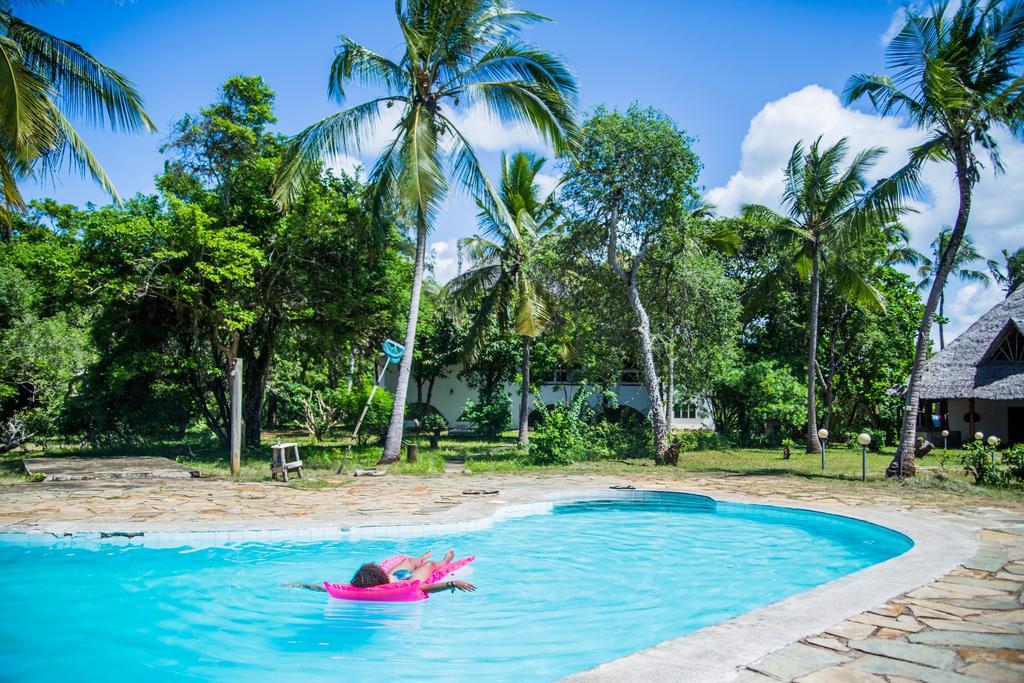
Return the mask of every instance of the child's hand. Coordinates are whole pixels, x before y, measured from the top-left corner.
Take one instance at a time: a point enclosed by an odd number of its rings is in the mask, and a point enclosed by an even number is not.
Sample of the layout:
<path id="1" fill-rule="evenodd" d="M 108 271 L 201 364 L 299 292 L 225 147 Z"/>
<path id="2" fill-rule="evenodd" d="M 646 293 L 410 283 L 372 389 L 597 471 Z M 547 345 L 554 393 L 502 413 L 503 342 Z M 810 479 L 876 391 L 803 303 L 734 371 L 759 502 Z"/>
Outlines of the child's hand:
<path id="1" fill-rule="evenodd" d="M 461 591 L 471 592 L 476 590 L 475 585 L 462 581 L 451 581 L 450 584 L 452 587 Z"/>

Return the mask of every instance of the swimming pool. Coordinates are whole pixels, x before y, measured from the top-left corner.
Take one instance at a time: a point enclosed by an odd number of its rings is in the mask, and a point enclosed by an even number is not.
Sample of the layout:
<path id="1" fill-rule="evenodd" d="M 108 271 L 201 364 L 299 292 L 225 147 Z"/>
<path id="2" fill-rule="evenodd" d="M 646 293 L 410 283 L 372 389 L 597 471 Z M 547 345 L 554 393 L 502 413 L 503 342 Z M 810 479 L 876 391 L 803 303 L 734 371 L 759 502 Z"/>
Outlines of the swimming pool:
<path id="1" fill-rule="evenodd" d="M 254 681 L 375 680 L 552 680 L 730 618 L 899 555 L 913 545 L 903 534 L 858 520 L 806 511 L 722 502 L 679 494 L 622 500 L 595 500 L 555 505 L 549 513 L 504 520 L 488 529 L 410 540 L 250 543 L 158 549 L 101 543 L 41 545 L 0 544 L 0 602 L 6 618 L 0 620 L 0 678 L 7 680 L 237 680 Z M 347 581 L 358 564 L 406 550 L 434 549 L 436 555 L 449 547 L 478 557 L 468 578 L 480 588 L 476 593 L 439 594 L 419 603 L 379 604 L 342 602 L 317 592 L 283 587 L 288 582 Z"/>

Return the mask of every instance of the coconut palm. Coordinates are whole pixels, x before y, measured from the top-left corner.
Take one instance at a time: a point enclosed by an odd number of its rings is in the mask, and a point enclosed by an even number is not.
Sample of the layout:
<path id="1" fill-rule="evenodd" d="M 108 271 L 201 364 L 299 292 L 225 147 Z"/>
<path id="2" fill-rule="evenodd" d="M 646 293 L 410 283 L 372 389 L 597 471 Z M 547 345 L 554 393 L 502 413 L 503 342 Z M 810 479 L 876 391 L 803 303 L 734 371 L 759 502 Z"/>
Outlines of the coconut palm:
<path id="1" fill-rule="evenodd" d="M 895 188 L 891 196 L 920 194 L 919 172 L 927 161 L 943 161 L 952 163 L 959 194 L 959 208 L 947 246 L 936 267 L 917 338 L 914 362 L 905 397 L 900 444 L 887 475 L 913 475 L 920 379 L 929 344 L 930 332 L 940 297 L 962 243 L 970 214 L 973 188 L 980 178 L 981 164 L 976 155 L 977 147 L 987 152 L 996 172 L 1002 171 L 998 145 L 992 133 L 1002 127 L 1019 139 L 1024 137 L 1024 78 L 1019 71 L 1024 48 L 1024 3 L 993 0 L 983 4 L 977 0 L 937 3 L 925 15 L 909 11 L 905 26 L 887 47 L 887 62 L 894 75 L 852 75 L 843 94 L 848 103 L 866 96 L 881 114 L 903 113 L 912 124 L 928 133 L 927 141 L 911 150 L 908 163 L 885 182 Z"/>
<path id="2" fill-rule="evenodd" d="M 953 260 L 949 273 L 963 282 L 973 282 L 980 283 L 987 287 L 989 283 L 989 277 L 984 271 L 971 268 L 970 264 L 982 259 L 969 235 L 965 235 L 958 252 Z M 936 264 L 941 263 L 943 251 L 948 247 L 951 229 L 946 225 L 931 244 L 932 258 L 922 257 L 917 272 L 920 279 L 916 288 L 923 290 L 931 286 L 934 280 Z M 938 312 L 935 319 L 938 327 L 940 349 L 944 348 L 944 325 L 947 321 L 944 316 L 944 287 L 939 294 Z"/>
<path id="3" fill-rule="evenodd" d="M 382 87 L 386 94 L 330 116 L 302 131 L 293 141 L 282 160 L 276 192 L 277 200 L 287 206 L 312 174 L 318 173 L 325 158 L 357 153 L 379 123 L 383 112 L 397 104 L 401 109 L 390 140 L 368 174 L 371 212 L 378 223 L 396 208 L 412 217 L 416 233 L 415 263 L 405 344 L 382 463 L 397 461 L 400 448 L 407 388 L 412 361 L 427 236 L 448 189 L 449 174 L 499 212 L 503 210 L 484 174 L 472 146 L 458 126 L 457 111 L 469 109 L 506 125 L 528 126 L 539 132 L 560 154 L 572 148 L 578 134 L 575 121 L 576 81 L 561 59 L 518 40 L 520 29 L 545 19 L 531 12 L 512 8 L 501 0 L 396 0 L 396 12 L 405 52 L 397 63 L 343 36 L 330 72 L 329 93 L 340 103 L 344 98 L 346 85 L 352 80 Z"/>
<path id="4" fill-rule="evenodd" d="M 1005 267 L 1000 266 L 998 262 L 993 260 L 988 261 L 988 266 L 993 279 L 1002 287 L 1008 296 L 1024 284 L 1024 247 L 1020 247 L 1011 254 L 1006 248 L 1001 251 L 1005 263 Z"/>
<path id="5" fill-rule="evenodd" d="M 52 172 L 66 159 L 83 174 L 88 174 L 118 202 L 118 194 L 113 184 L 69 119 L 83 119 L 90 123 L 107 124 L 115 131 L 157 130 L 142 109 L 142 98 L 128 79 L 102 63 L 79 45 L 56 37 L 14 15 L 9 0 L 0 1 L 0 166 L 0 190 L 3 200 L 0 210 L 0 223 L 5 234 L 9 232 L 11 212 L 25 209 L 25 202 L 17 184 L 27 178 Z"/>
<path id="6" fill-rule="evenodd" d="M 899 206 L 887 201 L 878 205 L 870 203 L 869 184 L 865 176 L 884 153 L 883 148 L 869 148 L 857 154 L 845 171 L 841 167 L 847 155 L 848 145 L 845 138 L 823 150 L 819 137 L 807 150 L 801 141 L 795 145 L 784 173 L 785 180 L 782 201 L 786 214 L 781 215 L 762 205 L 748 205 L 742 208 L 745 219 L 775 227 L 788 258 L 783 264 L 795 266 L 798 273 L 809 281 L 808 321 L 807 418 L 806 452 L 820 454 L 816 408 L 816 366 L 821 279 L 823 267 L 827 268 L 841 291 L 852 300 L 884 311 L 884 301 L 881 295 L 844 256 L 871 230 L 880 230 L 890 224 L 899 213 Z"/>
<path id="7" fill-rule="evenodd" d="M 108 124 L 114 131 L 156 130 L 143 109 L 142 99 L 127 78 L 103 64 L 77 44 L 56 37 L 13 15 L 10 0 L 0 0 L 0 156 L 0 190 L 3 202 L 0 206 L 0 222 L 4 234 L 9 234 L 12 213 L 26 207 L 18 183 L 30 177 L 52 172 L 66 159 L 83 174 L 89 174 L 117 201 L 118 196 L 111 180 L 68 119 L 80 118 L 90 123 Z"/>
<path id="8" fill-rule="evenodd" d="M 529 153 L 518 152 L 510 157 L 501 157 L 501 179 L 498 192 L 503 211 L 497 211 L 482 198 L 479 202 L 479 225 L 482 234 L 459 241 L 460 253 L 466 253 L 469 267 L 446 285 L 445 292 L 457 309 L 465 309 L 469 304 L 478 305 L 470 330 L 468 345 L 471 351 L 483 343 L 493 320 L 501 331 L 514 330 L 522 342 L 521 395 L 518 431 L 519 444 L 528 445 L 528 421 L 530 405 L 530 353 L 532 340 L 542 333 L 548 322 L 548 311 L 554 296 L 549 287 L 550 281 L 542 271 L 539 258 L 546 247 L 559 237 L 556 222 L 558 212 L 551 192 L 544 198 L 535 179 L 547 160 Z"/>

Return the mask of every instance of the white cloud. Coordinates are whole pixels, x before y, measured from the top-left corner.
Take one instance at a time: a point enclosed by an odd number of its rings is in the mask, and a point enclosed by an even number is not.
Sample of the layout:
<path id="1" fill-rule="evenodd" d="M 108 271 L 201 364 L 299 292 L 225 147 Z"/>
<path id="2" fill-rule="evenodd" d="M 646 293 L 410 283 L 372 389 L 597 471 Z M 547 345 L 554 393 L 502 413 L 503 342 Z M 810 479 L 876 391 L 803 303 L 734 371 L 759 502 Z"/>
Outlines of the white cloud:
<path id="1" fill-rule="evenodd" d="M 870 146 L 883 146 L 889 150 L 872 173 L 872 181 L 890 173 L 906 162 L 906 150 L 923 139 L 923 133 L 903 125 L 899 119 L 863 113 L 844 107 L 834 92 L 816 85 L 811 85 L 765 105 L 752 120 L 742 146 L 740 168 L 724 186 L 711 189 L 706 196 L 725 214 L 735 213 L 742 203 L 757 203 L 777 208 L 782 190 L 784 166 L 797 140 L 809 142 L 822 134 L 824 143 L 831 143 L 844 136 L 848 137 L 851 153 Z M 1024 145 L 1004 132 L 996 132 L 1007 174 L 996 176 L 987 169 L 975 189 L 968 231 L 980 253 L 987 258 L 995 258 L 1003 248 L 1014 249 L 1024 243 Z M 922 179 L 930 193 L 929 201 L 916 207 L 918 211 L 905 217 L 913 247 L 930 254 L 930 244 L 941 228 L 955 220 L 959 200 L 949 164 L 931 163 L 923 170 Z M 983 311 L 965 306 L 949 306 L 950 331 L 960 332 Z M 947 301 L 955 302 L 964 288 L 956 280 L 947 284 Z M 991 292 L 975 299 L 991 304 L 996 302 L 994 287 Z M 987 159 L 982 159 L 987 168 L 991 166 Z"/>
<path id="2" fill-rule="evenodd" d="M 553 191 L 560 179 L 560 176 L 544 173 L 538 173 L 535 177 L 535 181 L 540 190 L 540 197 L 545 198 Z"/>
<path id="3" fill-rule="evenodd" d="M 906 23 L 907 16 L 905 8 L 901 7 L 894 12 L 889 25 L 884 33 L 880 37 L 880 42 L 883 47 L 888 46 L 891 41 L 898 35 Z"/>
<path id="4" fill-rule="evenodd" d="M 950 323 L 945 327 L 944 334 L 947 344 L 976 320 L 1004 298 L 1004 291 L 995 284 L 991 284 L 987 287 L 979 283 L 967 283 L 960 287 L 951 300 L 947 294 L 945 315 L 950 319 Z M 937 349 L 938 343 L 936 338 L 935 343 Z"/>
<path id="5" fill-rule="evenodd" d="M 441 284 L 445 284 L 456 275 L 457 259 L 452 247 L 452 243 L 447 241 L 434 241 L 429 246 L 429 260 L 432 265 L 434 278 Z"/>
<path id="6" fill-rule="evenodd" d="M 366 165 L 356 157 L 346 155 L 342 155 L 328 160 L 325 165 L 337 175 L 343 172 L 351 175 L 355 174 L 357 169 L 364 169 Z"/>
<path id="7" fill-rule="evenodd" d="M 493 151 L 512 151 L 523 149 L 547 151 L 548 147 L 541 136 L 528 126 L 513 126 L 505 125 L 493 116 L 488 109 L 477 103 L 450 115 L 454 123 L 476 150 Z"/>

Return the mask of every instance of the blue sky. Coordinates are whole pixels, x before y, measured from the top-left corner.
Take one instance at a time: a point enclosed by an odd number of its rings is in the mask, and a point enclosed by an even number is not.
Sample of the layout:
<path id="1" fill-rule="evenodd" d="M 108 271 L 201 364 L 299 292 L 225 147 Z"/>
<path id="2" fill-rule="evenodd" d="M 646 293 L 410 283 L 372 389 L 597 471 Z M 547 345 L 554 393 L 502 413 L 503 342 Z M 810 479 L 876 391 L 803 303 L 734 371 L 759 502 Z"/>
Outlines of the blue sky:
<path id="1" fill-rule="evenodd" d="M 896 168 L 917 133 L 857 109 L 843 108 L 835 97 L 851 72 L 881 70 L 885 37 L 901 4 L 886 0 L 756 2 L 750 0 L 708 3 L 638 0 L 628 3 L 599 0 L 523 0 L 516 4 L 553 18 L 555 22 L 530 29 L 525 38 L 564 56 L 580 81 L 584 111 L 598 104 L 624 107 L 634 100 L 663 109 L 698 139 L 695 146 L 705 165 L 700 183 L 725 213 L 742 201 L 775 202 L 782 160 L 799 137 L 837 137 L 852 129 L 851 146 L 886 144 L 893 150 L 879 172 Z M 162 163 L 157 149 L 173 120 L 214 100 L 218 85 L 233 74 L 260 74 L 278 94 L 277 113 L 281 132 L 292 133 L 337 109 L 326 97 L 326 78 L 338 34 L 345 34 L 380 52 L 396 56 L 399 42 L 391 0 L 272 2 L 257 0 L 137 0 L 133 1 L 65 0 L 64 4 L 18 6 L 22 15 L 45 29 L 78 43 L 137 83 L 160 133 L 147 136 L 123 136 L 82 126 L 81 131 L 123 195 L 150 191 Z M 1019 143 L 1007 141 L 1009 175 L 988 183 L 993 206 L 981 219 L 974 238 L 987 257 L 1023 242 L 1020 220 L 1024 199 L 1005 207 L 1007 196 L 1024 197 L 1024 154 Z M 438 276 L 454 272 L 454 241 L 473 232 L 473 212 L 466 198 L 455 196 L 440 218 L 433 239 Z M 943 198 L 951 189 L 946 168 L 934 174 L 936 199 L 912 223 L 915 246 L 923 250 L 942 223 L 951 221 L 954 213 Z M 48 195 L 69 203 L 108 201 L 92 182 L 67 174 L 44 185 L 27 188 L 29 197 Z M 478 131 L 485 162 L 493 171 L 499 150 L 536 145 L 521 131 L 494 130 L 468 112 L 466 125 Z M 953 286 L 947 302 L 955 332 L 999 297 L 994 287 L 987 291 Z M 354 89 L 349 101 L 356 104 L 364 93 Z"/>

